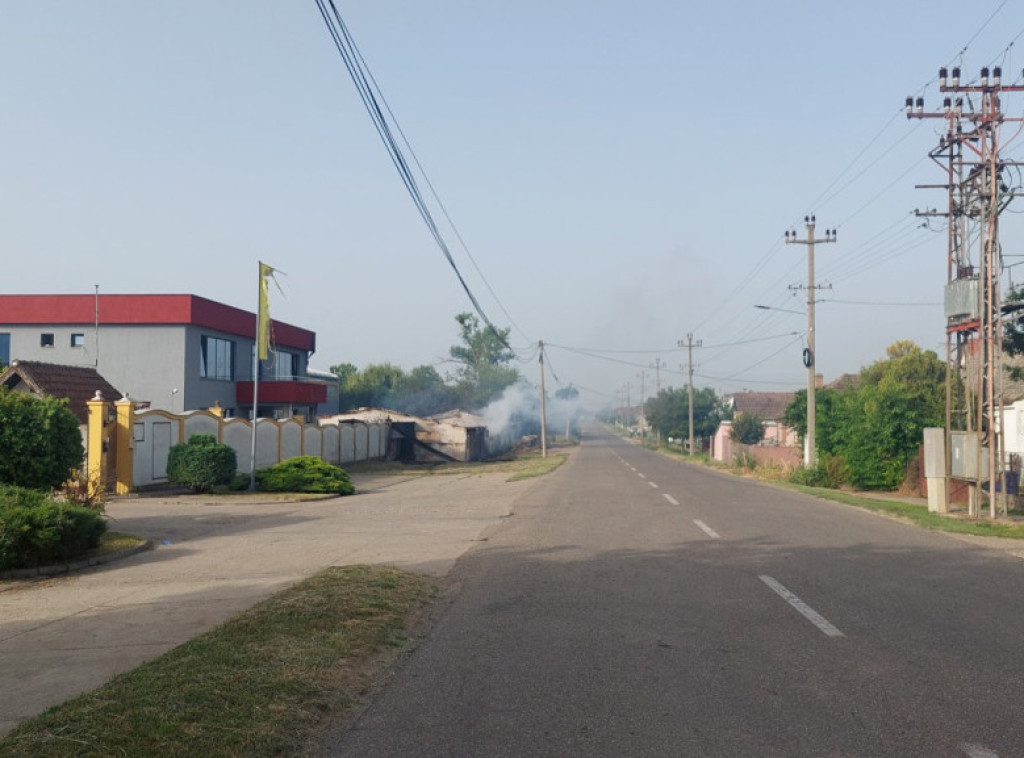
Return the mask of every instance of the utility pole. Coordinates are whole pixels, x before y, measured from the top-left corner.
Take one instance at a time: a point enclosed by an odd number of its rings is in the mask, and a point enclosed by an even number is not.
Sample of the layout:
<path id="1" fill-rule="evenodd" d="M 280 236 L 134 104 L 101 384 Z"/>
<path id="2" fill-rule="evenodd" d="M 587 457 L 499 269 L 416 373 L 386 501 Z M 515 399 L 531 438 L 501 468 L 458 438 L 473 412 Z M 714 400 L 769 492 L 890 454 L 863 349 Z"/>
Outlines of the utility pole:
<path id="1" fill-rule="evenodd" d="M 660 369 L 664 364 L 658 356 L 653 363 L 652 366 L 655 370 L 656 386 L 656 398 L 660 397 L 661 386 L 660 381 Z M 656 438 L 658 449 L 661 445 L 660 428 L 658 428 L 656 434 Z"/>
<path id="2" fill-rule="evenodd" d="M 999 234 L 999 216 L 1022 190 L 1012 186 L 1012 169 L 1024 163 L 1001 158 L 1000 126 L 1007 122 L 1023 123 L 1024 118 L 1007 116 L 1001 110 L 1000 93 L 1024 91 L 1023 85 L 1002 85 L 1000 67 L 982 67 L 979 80 L 962 84 L 960 67 L 939 69 L 939 91 L 946 94 L 941 111 L 925 113 L 923 97 L 906 99 L 906 117 L 942 119 L 946 122 L 945 133 L 928 156 L 947 173 L 945 184 L 917 186 L 947 190 L 948 210 L 944 215 L 934 211 L 917 214 L 947 216 L 947 282 L 945 296 L 947 378 L 946 405 L 946 478 L 951 478 L 953 426 L 965 431 L 973 455 L 963 450 L 974 470 L 960 476 L 974 482 L 968 514 L 978 516 L 984 492 L 982 482 L 988 478 L 989 517 L 996 516 L 996 488 L 1004 463 L 1002 398 L 996 383 L 1002 380 L 1002 308 L 999 287 L 1003 266 Z M 965 390 L 962 408 L 954 391 L 954 376 Z"/>
<path id="3" fill-rule="evenodd" d="M 807 314 L 808 320 L 807 345 L 803 354 L 804 363 L 807 369 L 807 428 L 805 444 L 804 467 L 810 469 L 816 465 L 815 413 L 816 370 L 815 339 L 815 313 L 816 289 L 825 289 L 815 285 L 814 252 L 816 243 L 836 243 L 836 230 L 826 230 L 824 238 L 815 238 L 815 217 L 811 215 L 804 218 L 807 234 L 806 238 L 798 239 L 795 231 L 786 231 L 785 236 L 786 243 L 807 245 L 807 260 L 808 280 L 806 285 L 807 293 Z"/>
<path id="4" fill-rule="evenodd" d="M 702 344 L 701 340 L 694 341 L 692 333 L 688 333 L 685 341 L 677 341 L 678 347 L 688 347 L 688 361 L 687 365 L 688 375 L 688 410 L 689 454 L 691 457 L 694 453 L 694 402 L 693 379 L 694 369 L 692 353 L 694 347 L 700 348 Z"/>
<path id="5" fill-rule="evenodd" d="M 644 406 L 645 400 L 645 385 L 646 371 L 642 369 L 638 376 L 640 379 L 640 413 L 639 424 L 641 432 L 641 442 L 644 439 L 646 427 L 646 419 Z"/>
<path id="6" fill-rule="evenodd" d="M 544 358 L 544 344 L 542 340 L 538 342 L 539 350 L 540 386 L 540 400 L 541 448 L 542 458 L 547 458 L 546 427 L 546 404 Z"/>

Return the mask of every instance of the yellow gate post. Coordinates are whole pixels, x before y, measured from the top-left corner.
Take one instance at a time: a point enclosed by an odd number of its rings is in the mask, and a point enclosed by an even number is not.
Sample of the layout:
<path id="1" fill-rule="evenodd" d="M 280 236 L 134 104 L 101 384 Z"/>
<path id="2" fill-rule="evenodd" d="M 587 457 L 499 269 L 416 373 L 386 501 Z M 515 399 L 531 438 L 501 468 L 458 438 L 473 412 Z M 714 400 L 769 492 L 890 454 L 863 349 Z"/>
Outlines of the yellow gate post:
<path id="1" fill-rule="evenodd" d="M 88 415 L 87 470 L 87 490 L 90 498 L 101 498 L 105 492 L 104 474 L 106 461 L 105 438 L 105 429 L 108 404 L 103 398 L 101 392 L 97 391 L 95 396 L 87 402 Z"/>
<path id="2" fill-rule="evenodd" d="M 133 426 L 134 403 L 126 397 L 116 402 L 116 428 L 115 437 L 117 450 L 116 459 L 116 479 L 115 490 L 118 495 L 128 495 L 131 491 L 133 480 L 134 445 Z"/>

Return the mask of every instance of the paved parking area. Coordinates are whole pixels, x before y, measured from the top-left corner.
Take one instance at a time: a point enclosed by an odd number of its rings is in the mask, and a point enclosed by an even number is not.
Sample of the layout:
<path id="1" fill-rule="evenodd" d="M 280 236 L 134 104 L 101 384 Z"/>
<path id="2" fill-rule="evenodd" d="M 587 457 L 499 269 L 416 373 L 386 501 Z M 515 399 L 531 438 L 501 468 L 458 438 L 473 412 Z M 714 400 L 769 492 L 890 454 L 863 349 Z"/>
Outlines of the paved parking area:
<path id="1" fill-rule="evenodd" d="M 163 653 L 278 590 L 327 566 L 363 563 L 387 564 L 443 576 L 456 560 L 513 512 L 513 505 L 537 480 L 506 483 L 506 473 L 466 476 L 353 476 L 359 493 L 352 497 L 300 502 L 275 501 L 258 495 L 234 497 L 129 498 L 109 503 L 112 530 L 144 536 L 156 544 L 153 550 L 78 573 L 40 580 L 0 582 L 0 736 L 10 731 L 17 723 Z"/>

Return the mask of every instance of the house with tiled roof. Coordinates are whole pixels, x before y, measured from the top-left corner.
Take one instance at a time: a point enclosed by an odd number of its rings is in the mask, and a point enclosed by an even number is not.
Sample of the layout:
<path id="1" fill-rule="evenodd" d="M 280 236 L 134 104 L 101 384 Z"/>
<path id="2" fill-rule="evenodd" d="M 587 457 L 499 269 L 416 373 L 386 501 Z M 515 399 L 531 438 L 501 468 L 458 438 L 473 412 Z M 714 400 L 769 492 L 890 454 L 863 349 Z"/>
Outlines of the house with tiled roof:
<path id="1" fill-rule="evenodd" d="M 754 452 L 755 456 L 775 459 L 788 463 L 800 460 L 799 438 L 795 430 L 785 425 L 784 421 L 786 408 L 790 405 L 795 397 L 795 392 L 757 392 L 749 391 L 725 396 L 725 406 L 731 410 L 734 419 L 742 415 L 755 416 L 761 419 L 764 429 L 764 437 Z M 738 450 L 738 444 L 732 438 L 732 420 L 722 421 L 712 440 L 711 454 L 714 459 L 726 462 L 731 461 Z"/>
<path id="2" fill-rule="evenodd" d="M 16 360 L 0 374 L 0 385 L 10 391 L 27 393 L 40 397 L 54 397 L 68 400 L 70 409 L 82 427 L 87 424 L 88 415 L 87 402 L 100 393 L 102 398 L 109 401 L 119 400 L 123 395 L 92 367 L 61 365 L 35 361 Z"/>

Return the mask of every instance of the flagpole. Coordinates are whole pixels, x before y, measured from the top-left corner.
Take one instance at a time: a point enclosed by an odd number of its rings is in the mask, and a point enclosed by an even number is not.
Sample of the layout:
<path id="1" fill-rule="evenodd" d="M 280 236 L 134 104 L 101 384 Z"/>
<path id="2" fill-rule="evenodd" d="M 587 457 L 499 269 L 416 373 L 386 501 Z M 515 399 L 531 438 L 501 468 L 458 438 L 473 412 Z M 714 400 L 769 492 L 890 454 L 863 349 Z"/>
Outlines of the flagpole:
<path id="1" fill-rule="evenodd" d="M 258 393 L 259 375 L 260 343 L 263 332 L 261 320 L 265 317 L 263 303 L 264 298 L 263 263 L 259 260 L 258 267 L 258 301 L 255 337 L 253 345 L 253 404 L 251 426 L 251 445 L 249 491 L 255 491 L 255 472 L 256 468 L 257 432 Z"/>

